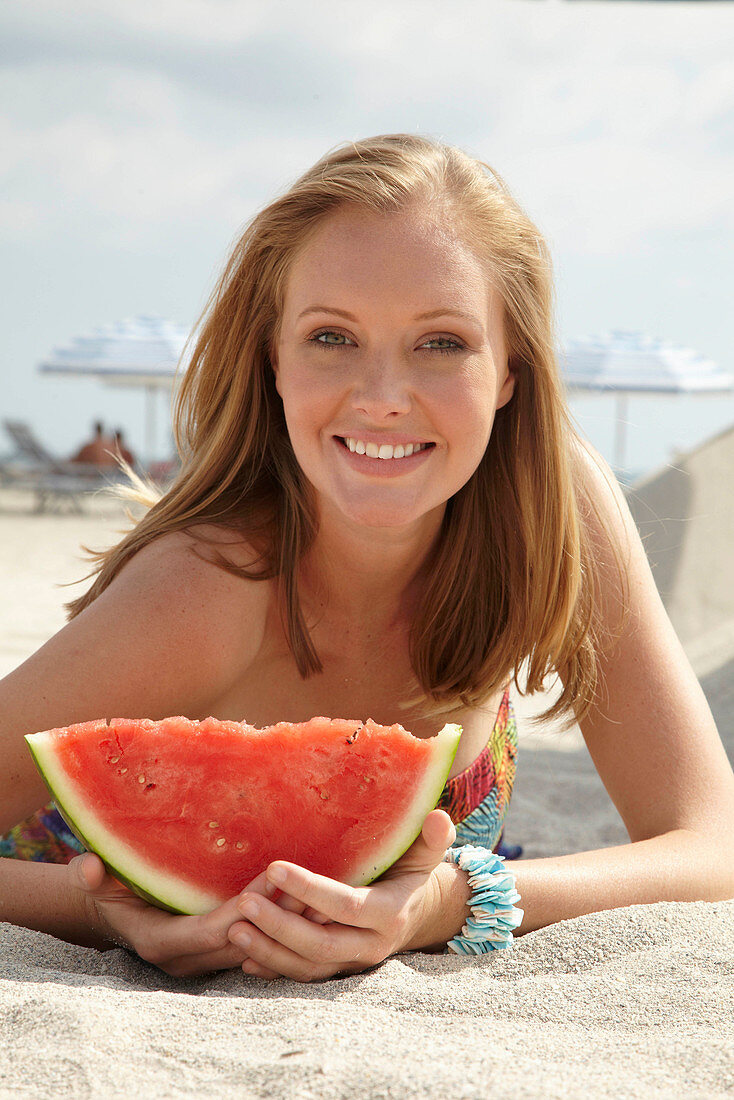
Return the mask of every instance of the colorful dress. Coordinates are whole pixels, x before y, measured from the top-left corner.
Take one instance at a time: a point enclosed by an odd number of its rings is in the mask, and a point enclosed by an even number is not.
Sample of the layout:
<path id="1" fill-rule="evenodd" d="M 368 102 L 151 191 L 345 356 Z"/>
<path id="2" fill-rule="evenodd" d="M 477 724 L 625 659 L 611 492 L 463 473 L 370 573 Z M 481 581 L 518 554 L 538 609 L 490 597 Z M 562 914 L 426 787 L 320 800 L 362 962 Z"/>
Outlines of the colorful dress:
<path id="1" fill-rule="evenodd" d="M 515 774 L 517 753 L 517 728 L 509 691 L 505 691 L 489 741 L 477 759 L 463 772 L 447 781 L 438 805 L 448 813 L 457 828 L 456 846 L 469 843 L 489 848 L 510 859 L 517 858 L 522 849 L 504 847 L 501 842 L 504 820 L 509 806 Z M 52 801 L 0 838 L 0 856 L 48 863 L 66 863 L 86 849 L 72 833 Z"/>

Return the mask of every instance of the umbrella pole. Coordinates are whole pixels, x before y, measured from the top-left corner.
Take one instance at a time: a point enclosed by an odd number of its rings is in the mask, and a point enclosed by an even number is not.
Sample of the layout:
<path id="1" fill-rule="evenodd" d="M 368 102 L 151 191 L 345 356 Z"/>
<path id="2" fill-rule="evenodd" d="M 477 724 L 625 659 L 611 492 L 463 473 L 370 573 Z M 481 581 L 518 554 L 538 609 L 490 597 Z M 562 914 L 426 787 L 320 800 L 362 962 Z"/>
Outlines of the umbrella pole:
<path id="1" fill-rule="evenodd" d="M 615 434 L 614 455 L 615 471 L 618 476 L 624 475 L 626 471 L 626 439 L 628 408 L 627 394 L 619 393 L 616 399 L 616 415 Z"/>
<path id="2" fill-rule="evenodd" d="M 150 466 L 154 456 L 155 432 L 155 388 L 148 385 L 145 389 L 145 424 L 144 432 L 145 444 L 145 465 Z"/>

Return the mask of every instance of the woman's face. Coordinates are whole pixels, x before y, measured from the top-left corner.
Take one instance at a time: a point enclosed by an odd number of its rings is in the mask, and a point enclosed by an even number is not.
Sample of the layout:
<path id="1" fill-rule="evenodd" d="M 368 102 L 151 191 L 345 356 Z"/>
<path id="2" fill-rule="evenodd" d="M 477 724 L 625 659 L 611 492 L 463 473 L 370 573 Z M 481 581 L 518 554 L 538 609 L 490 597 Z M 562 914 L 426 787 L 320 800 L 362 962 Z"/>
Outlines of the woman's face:
<path id="1" fill-rule="evenodd" d="M 328 216 L 294 262 L 287 281 L 280 333 L 274 349 L 273 364 L 292 445 L 299 464 L 316 491 L 322 518 L 329 513 L 370 527 L 410 525 L 438 509 L 469 480 L 485 452 L 496 410 L 512 397 L 515 377 L 508 369 L 502 322 L 502 305 L 479 260 L 460 237 L 452 221 L 421 206 L 389 216 L 347 206 Z"/>

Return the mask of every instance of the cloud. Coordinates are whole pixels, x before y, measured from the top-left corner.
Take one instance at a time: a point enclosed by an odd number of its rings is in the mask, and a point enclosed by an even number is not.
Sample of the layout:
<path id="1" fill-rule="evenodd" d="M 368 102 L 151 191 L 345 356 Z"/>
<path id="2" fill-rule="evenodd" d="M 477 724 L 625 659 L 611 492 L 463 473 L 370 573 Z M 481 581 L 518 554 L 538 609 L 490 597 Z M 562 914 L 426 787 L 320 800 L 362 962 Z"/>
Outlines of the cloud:
<path id="1" fill-rule="evenodd" d="M 645 235 L 718 224 L 728 233 L 734 228 L 730 195 L 734 149 L 734 79 L 727 48 L 734 15 L 727 5 L 676 5 L 552 4 L 466 0 L 449 6 L 434 0 L 398 5 L 377 0 L 367 9 L 355 4 L 244 3 L 239 0 L 80 1 L 71 6 L 47 0 L 29 5 L 12 0 L 2 8 L 3 65 L 0 92 L 7 108 L 0 129 L 6 163 L 3 184 L 5 233 L 61 233 L 66 219 L 83 218 L 104 240 L 143 238 L 152 231 L 170 234 L 191 221 L 234 226 L 339 140 L 399 129 L 427 131 L 463 145 L 495 166 L 506 177 L 534 216 L 562 246 L 593 255 L 619 254 Z"/>

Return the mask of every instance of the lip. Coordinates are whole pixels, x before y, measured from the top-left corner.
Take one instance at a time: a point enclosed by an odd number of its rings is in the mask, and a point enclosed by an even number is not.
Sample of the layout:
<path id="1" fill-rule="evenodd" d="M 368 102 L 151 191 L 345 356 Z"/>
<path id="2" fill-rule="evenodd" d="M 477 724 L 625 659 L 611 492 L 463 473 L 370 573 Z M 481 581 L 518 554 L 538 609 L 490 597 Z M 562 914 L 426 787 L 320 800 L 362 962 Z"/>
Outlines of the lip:
<path id="1" fill-rule="evenodd" d="M 435 449 L 435 444 L 402 459 L 386 459 L 374 458 L 351 451 L 341 437 L 333 436 L 332 440 L 339 453 L 343 458 L 353 469 L 376 477 L 385 478 L 396 477 L 409 472 L 426 461 Z M 366 442 L 377 441 L 361 435 L 351 438 L 359 438 Z M 381 436 L 380 441 L 384 443 L 390 442 L 388 438 Z M 397 439 L 397 444 L 404 441 Z"/>
<path id="2" fill-rule="evenodd" d="M 334 436 L 338 442 L 350 438 L 368 443 L 385 444 L 394 446 L 411 444 L 415 445 L 434 442 L 434 441 L 423 438 L 388 432 L 378 433 L 360 430 L 344 432 Z"/>

